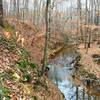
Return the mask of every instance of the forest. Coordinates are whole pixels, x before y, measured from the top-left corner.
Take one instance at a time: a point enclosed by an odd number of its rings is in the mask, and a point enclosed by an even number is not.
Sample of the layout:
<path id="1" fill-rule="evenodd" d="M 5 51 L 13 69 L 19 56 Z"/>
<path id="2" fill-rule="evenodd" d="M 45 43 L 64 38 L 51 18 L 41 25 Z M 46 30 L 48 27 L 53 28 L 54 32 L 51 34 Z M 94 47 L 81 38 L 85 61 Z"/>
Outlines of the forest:
<path id="1" fill-rule="evenodd" d="M 0 0 L 0 100 L 100 100 L 100 0 Z"/>

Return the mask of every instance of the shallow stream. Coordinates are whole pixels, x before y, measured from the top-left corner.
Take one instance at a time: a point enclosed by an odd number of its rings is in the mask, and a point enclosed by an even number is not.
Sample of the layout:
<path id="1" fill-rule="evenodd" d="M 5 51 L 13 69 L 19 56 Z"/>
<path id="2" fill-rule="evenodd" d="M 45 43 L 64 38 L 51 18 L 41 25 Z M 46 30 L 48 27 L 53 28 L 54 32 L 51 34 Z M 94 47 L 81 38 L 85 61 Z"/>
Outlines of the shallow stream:
<path id="1" fill-rule="evenodd" d="M 58 87 L 63 94 L 64 94 L 65 98 L 65 100 L 100 100 L 100 97 L 98 96 L 87 94 L 87 91 L 86 93 L 83 85 L 76 85 L 74 81 L 73 80 L 72 76 L 75 72 L 76 71 L 75 66 L 75 62 L 76 64 L 75 60 L 78 54 L 74 52 L 75 53 L 70 52 L 72 53 L 61 54 L 50 61 L 48 67 L 50 68 L 48 73 L 49 77 L 49 79 L 53 81 Z"/>

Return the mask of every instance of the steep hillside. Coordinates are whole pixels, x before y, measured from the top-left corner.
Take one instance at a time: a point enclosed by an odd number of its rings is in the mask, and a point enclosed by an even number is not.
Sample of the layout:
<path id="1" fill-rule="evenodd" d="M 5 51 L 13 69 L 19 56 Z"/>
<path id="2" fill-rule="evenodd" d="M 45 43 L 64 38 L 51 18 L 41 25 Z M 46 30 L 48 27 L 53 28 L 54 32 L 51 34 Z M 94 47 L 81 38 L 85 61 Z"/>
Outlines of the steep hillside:
<path id="1" fill-rule="evenodd" d="M 5 100 L 20 100 L 18 99 L 27 100 L 63 100 L 63 95 L 61 93 L 54 84 L 51 83 L 47 78 L 47 76 L 42 76 L 41 78 L 40 73 L 39 67 L 36 63 L 35 64 L 33 59 L 31 59 L 29 52 L 27 52 L 25 48 L 17 44 L 13 37 L 9 39 L 6 38 L 1 32 L 4 32 L 4 30 L 0 32 L 0 88 L 1 99 Z"/>

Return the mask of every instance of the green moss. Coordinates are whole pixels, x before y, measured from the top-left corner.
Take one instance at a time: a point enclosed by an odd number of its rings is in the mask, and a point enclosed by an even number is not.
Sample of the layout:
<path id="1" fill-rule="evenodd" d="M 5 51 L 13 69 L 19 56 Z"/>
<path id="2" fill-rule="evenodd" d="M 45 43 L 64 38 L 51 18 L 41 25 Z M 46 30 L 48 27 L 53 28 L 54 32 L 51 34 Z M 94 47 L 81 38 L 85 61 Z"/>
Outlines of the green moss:
<path id="1" fill-rule="evenodd" d="M 29 74 L 25 74 L 24 76 L 23 74 L 23 80 L 24 82 L 28 82 L 30 79 L 30 75 Z"/>
<path id="2" fill-rule="evenodd" d="M 20 58 L 27 59 L 28 59 L 29 55 L 29 53 L 23 48 L 19 48 L 18 50 L 18 54 L 22 57 Z"/>
<path id="3" fill-rule="evenodd" d="M 5 96 L 5 100 L 10 100 L 10 96 Z"/>
<path id="4" fill-rule="evenodd" d="M 20 68 L 26 68 L 26 67 L 28 64 L 28 60 L 24 59 L 21 60 L 17 62 L 17 63 Z"/>
<path id="5" fill-rule="evenodd" d="M 37 65 L 33 63 L 30 62 L 29 64 L 31 68 L 34 68 L 32 69 L 36 68 Z"/>
<path id="6" fill-rule="evenodd" d="M 30 100 L 38 100 L 36 96 L 32 96 Z"/>
<path id="7" fill-rule="evenodd" d="M 14 33 L 15 29 L 15 27 L 11 25 L 7 22 L 4 22 L 4 28 L 5 30 L 10 32 L 13 33 Z"/>
<path id="8" fill-rule="evenodd" d="M 0 87 L 0 94 L 3 96 L 9 96 L 10 92 L 10 91 L 7 87 L 1 86 Z"/>

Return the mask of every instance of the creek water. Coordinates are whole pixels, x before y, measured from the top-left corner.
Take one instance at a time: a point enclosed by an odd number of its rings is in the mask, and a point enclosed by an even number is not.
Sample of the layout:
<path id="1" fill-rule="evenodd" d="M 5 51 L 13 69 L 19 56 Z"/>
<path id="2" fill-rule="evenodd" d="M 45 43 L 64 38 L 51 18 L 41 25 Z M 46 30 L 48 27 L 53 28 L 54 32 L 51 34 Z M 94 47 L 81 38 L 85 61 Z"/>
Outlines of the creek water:
<path id="1" fill-rule="evenodd" d="M 50 80 L 56 84 L 60 90 L 64 95 L 65 96 L 65 100 L 100 100 L 100 98 L 97 96 L 98 97 L 90 95 L 86 93 L 83 87 L 84 87 L 83 85 L 77 86 L 73 80 L 72 76 L 75 72 L 76 68 L 75 70 L 75 62 L 76 64 L 75 60 L 77 56 L 77 54 L 75 53 L 71 53 L 67 54 L 61 54 L 50 61 L 48 66 L 49 68 L 48 76 Z"/>

